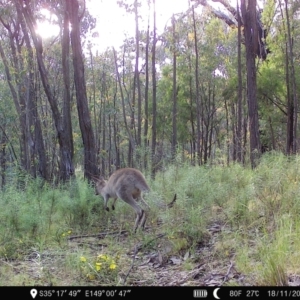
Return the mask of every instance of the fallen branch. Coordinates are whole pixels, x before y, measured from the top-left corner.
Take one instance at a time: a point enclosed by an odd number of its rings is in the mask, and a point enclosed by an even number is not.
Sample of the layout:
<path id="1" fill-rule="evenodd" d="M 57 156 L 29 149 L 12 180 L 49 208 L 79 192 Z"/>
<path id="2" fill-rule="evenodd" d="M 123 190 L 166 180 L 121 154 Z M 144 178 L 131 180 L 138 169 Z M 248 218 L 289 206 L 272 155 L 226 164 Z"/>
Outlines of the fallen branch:
<path id="1" fill-rule="evenodd" d="M 115 232 L 108 232 L 96 234 L 88 235 L 84 235 L 72 236 L 68 237 L 68 240 L 74 240 L 72 239 L 82 238 L 95 237 L 102 238 L 108 235 L 115 235 L 127 233 L 126 229 L 121 231 Z"/>
<path id="2" fill-rule="evenodd" d="M 105 244 L 98 244 L 96 245 L 92 243 L 86 242 L 82 242 L 80 241 L 75 243 L 79 246 L 86 246 L 86 245 L 92 249 L 96 251 L 100 250 L 99 249 L 99 247 L 107 247 L 107 245 Z"/>
<path id="3" fill-rule="evenodd" d="M 227 281 L 231 270 L 234 265 L 234 264 L 231 260 L 231 263 L 225 276 L 224 275 L 223 283 L 222 281 L 221 285 L 225 283 Z"/>

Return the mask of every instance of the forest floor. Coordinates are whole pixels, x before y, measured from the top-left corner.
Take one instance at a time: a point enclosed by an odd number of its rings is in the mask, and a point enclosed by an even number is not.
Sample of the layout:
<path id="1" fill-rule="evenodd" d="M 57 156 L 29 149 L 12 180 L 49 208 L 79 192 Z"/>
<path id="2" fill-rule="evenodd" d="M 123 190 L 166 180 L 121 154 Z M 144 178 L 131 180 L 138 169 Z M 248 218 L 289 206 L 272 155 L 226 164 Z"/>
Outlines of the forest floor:
<path id="1" fill-rule="evenodd" d="M 98 234 L 87 234 L 68 236 L 66 245 L 59 249 L 55 246 L 51 249 L 48 244 L 43 251 L 33 249 L 29 250 L 23 259 L 7 261 L 0 259 L 1 273 L 0 277 L 1 285 L 33 286 L 157 286 L 257 286 L 256 278 L 250 274 L 243 274 L 237 270 L 235 258 L 235 251 L 226 247 L 227 235 L 229 245 L 233 230 L 222 221 L 215 220 L 207 225 L 207 231 L 200 244 L 196 245 L 191 253 L 189 246 L 184 250 L 176 252 L 169 238 L 163 233 L 151 234 L 152 228 L 147 226 L 145 232 L 138 232 L 136 236 L 129 230 L 125 230 L 110 232 L 104 230 Z M 105 274 L 92 276 L 80 271 L 78 266 L 73 262 L 68 263 L 72 254 L 78 261 L 81 253 L 87 257 L 96 257 L 101 253 L 112 253 L 112 242 L 123 258 L 118 265 L 116 275 L 111 281 Z M 288 275 L 288 286 L 300 286 L 300 276 L 294 275 Z"/>
<path id="2" fill-rule="evenodd" d="M 189 250 L 174 253 L 173 247 L 162 233 L 150 237 L 149 241 L 143 242 L 138 241 L 134 244 L 132 238 L 126 230 L 119 232 L 105 232 L 97 234 L 68 236 L 68 247 L 64 251 L 47 249 L 41 252 L 32 249 L 22 261 L 17 260 L 8 262 L 3 261 L 12 272 L 8 272 L 7 276 L 14 274 L 17 285 L 67 286 L 72 285 L 103 285 L 101 281 L 96 278 L 90 281 L 82 280 L 82 274 L 70 271 L 70 268 L 66 268 L 66 257 L 73 252 L 78 254 L 78 247 L 83 249 L 85 254 L 88 248 L 89 256 L 98 256 L 100 249 L 107 248 L 113 239 L 118 241 L 118 247 L 126 250 L 127 264 L 123 264 L 122 270 L 118 270 L 119 286 L 223 286 L 232 282 L 236 285 L 244 286 L 252 285 L 251 279 L 235 270 L 234 252 L 226 254 L 227 259 L 223 259 L 213 254 L 220 243 L 220 233 L 230 229 L 219 221 L 210 223 L 207 229 L 207 234 L 201 243 L 197 245 L 192 254 Z M 147 247 L 154 242 L 156 246 Z M 148 226 L 145 233 L 151 230 Z M 131 248 L 127 246 L 129 241 Z M 3 273 L 2 278 L 6 276 Z"/>
<path id="3" fill-rule="evenodd" d="M 176 255 L 174 254 L 167 258 L 163 257 L 168 253 L 168 246 L 164 245 L 165 249 L 160 250 L 140 257 L 141 261 L 137 266 L 141 279 L 137 279 L 131 283 L 137 285 L 150 284 L 161 286 L 221 286 L 233 280 L 243 286 L 252 284 L 247 282 L 244 275 L 239 273 L 235 268 L 234 259 L 234 253 L 230 254 L 228 260 L 221 260 L 212 255 L 218 241 L 219 234 L 224 228 L 220 222 L 214 222 L 207 227 L 208 233 L 204 242 L 198 245 L 192 255 L 189 251 Z M 148 278 L 152 278 L 152 282 L 150 283 Z"/>
<path id="4" fill-rule="evenodd" d="M 132 238 L 126 230 L 119 232 L 105 232 L 97 234 L 72 236 L 68 237 L 68 250 L 62 252 L 55 250 L 48 249 L 42 252 L 33 251 L 22 261 L 16 260 L 7 264 L 18 280 L 18 285 L 65 286 L 84 285 L 91 286 L 106 285 L 98 278 L 88 281 L 82 279 L 82 275 L 76 272 L 70 272 L 70 269 L 65 267 L 66 256 L 73 252 L 78 254 L 78 248 L 90 249 L 90 255 L 95 256 L 99 254 L 99 250 L 108 247 L 112 239 L 118 240 L 118 246 L 126 250 L 127 265 L 118 270 L 119 286 L 225 286 L 255 286 L 255 279 L 248 275 L 238 272 L 235 265 L 235 254 L 233 250 L 222 257 L 212 254 L 222 250 L 222 245 L 227 232 L 232 234 L 232 229 L 220 221 L 212 221 L 207 228 L 207 235 L 191 254 L 189 250 L 175 254 L 170 244 L 164 238 L 165 234 L 158 234 L 147 242 L 132 244 Z M 300 276 L 289 276 L 289 286 L 300 286 Z M 147 246 L 155 241 L 156 248 Z M 128 239 L 132 245 L 131 249 L 128 248 Z M 151 229 L 147 227 L 145 235 Z M 6 275 L 2 274 L 2 278 Z"/>

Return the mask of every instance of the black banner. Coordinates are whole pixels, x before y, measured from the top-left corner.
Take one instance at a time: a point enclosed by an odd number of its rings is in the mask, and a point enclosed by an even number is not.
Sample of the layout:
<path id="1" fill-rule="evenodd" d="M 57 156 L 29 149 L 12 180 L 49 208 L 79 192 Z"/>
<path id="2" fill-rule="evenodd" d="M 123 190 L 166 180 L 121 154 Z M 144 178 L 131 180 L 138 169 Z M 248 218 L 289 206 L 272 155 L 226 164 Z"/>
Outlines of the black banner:
<path id="1" fill-rule="evenodd" d="M 6 298 L 12 298 L 16 297 L 23 300 L 32 299 L 40 300 L 43 299 L 98 299 L 103 298 L 126 299 L 139 299 L 151 297 L 162 297 L 186 299 L 283 299 L 300 298 L 300 287 L 173 287 L 114 287 L 74 287 L 45 287 L 37 286 L 35 287 L 0 287 L 1 296 L 2 294 Z"/>

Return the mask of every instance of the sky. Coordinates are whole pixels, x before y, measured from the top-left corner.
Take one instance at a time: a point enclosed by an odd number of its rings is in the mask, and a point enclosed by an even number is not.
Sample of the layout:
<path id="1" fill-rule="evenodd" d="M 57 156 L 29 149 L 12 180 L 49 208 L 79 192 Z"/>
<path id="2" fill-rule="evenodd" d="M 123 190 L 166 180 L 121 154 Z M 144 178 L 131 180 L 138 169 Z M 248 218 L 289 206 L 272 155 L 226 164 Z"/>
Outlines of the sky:
<path id="1" fill-rule="evenodd" d="M 97 41 L 93 41 L 98 45 L 99 49 L 104 50 L 108 47 L 114 46 L 116 48 L 120 47 L 123 43 L 123 41 L 126 37 L 125 32 L 129 38 L 135 35 L 135 19 L 134 14 L 127 13 L 123 7 L 121 7 L 117 4 L 117 0 L 86 0 L 87 8 L 92 15 L 97 19 L 97 31 L 99 36 Z M 186 11 L 189 7 L 189 1 L 191 6 L 196 3 L 192 0 L 155 0 L 156 11 L 157 33 L 161 35 L 166 25 L 170 23 L 172 15 Z M 145 29 L 146 30 L 148 14 L 148 9 L 147 0 L 142 0 L 143 7 L 139 8 L 139 13 L 143 16 L 139 21 L 140 30 Z M 207 1 L 214 7 L 220 9 L 224 8 L 222 4 L 211 1 Z M 236 7 L 237 0 L 229 0 L 231 6 Z M 200 4 L 196 10 L 199 13 L 202 8 Z M 154 20 L 152 11 L 150 14 L 150 21 Z M 263 0 L 257 0 L 258 5 Z M 133 3 L 133 0 L 128 1 Z"/>
<path id="2" fill-rule="evenodd" d="M 106 48 L 114 46 L 116 48 L 120 47 L 126 37 L 131 37 L 135 35 L 135 21 L 134 14 L 127 13 L 125 9 L 117 4 L 117 0 L 86 0 L 87 9 L 92 16 L 96 18 L 96 29 L 93 31 L 98 33 L 98 37 L 93 38 L 92 42 L 97 45 L 98 50 L 104 51 Z M 156 11 L 157 33 L 159 34 L 163 32 L 165 26 L 171 19 L 173 13 L 176 14 L 188 10 L 188 0 L 156 0 Z M 59 33 L 59 28 L 49 24 L 48 22 L 38 23 L 37 32 L 44 38 L 55 36 Z M 148 14 L 147 0 L 142 0 L 143 7 L 139 8 L 139 12 L 142 16 L 139 22 L 140 29 L 146 29 Z M 48 10 L 42 12 L 47 18 L 51 17 Z M 153 19 L 153 13 L 151 10 L 150 17 L 150 23 Z"/>
<path id="3" fill-rule="evenodd" d="M 91 15 L 96 18 L 97 22 L 96 29 L 93 31 L 97 32 L 97 37 L 94 37 L 91 41 L 99 51 L 103 51 L 107 48 L 112 46 L 118 49 L 122 45 L 125 38 L 128 37 L 133 37 L 135 34 L 135 21 L 134 14 L 127 13 L 123 7 L 121 7 L 117 4 L 117 0 L 86 0 L 87 8 Z M 167 24 L 170 24 L 172 15 L 177 13 L 184 12 L 189 8 L 189 0 L 156 0 L 156 11 L 157 33 L 161 34 Z M 58 34 L 58 29 L 45 23 L 43 24 L 39 24 L 39 33 L 46 38 Z M 140 30 L 146 29 L 148 14 L 147 0 L 142 1 L 143 7 L 139 8 L 139 13 L 143 16 L 139 21 Z M 236 7 L 236 0 L 230 0 L 232 6 Z M 151 10 L 150 15 L 150 20 L 152 23 L 153 17 L 153 13 Z M 199 4 L 197 11 L 202 8 Z M 190 5 L 195 4 L 192 0 Z M 215 2 L 210 1 L 210 5 Z M 130 0 L 131 3 L 134 0 Z"/>
<path id="4" fill-rule="evenodd" d="M 118 47 L 122 45 L 127 33 L 128 36 L 134 36 L 135 32 L 135 21 L 134 14 L 126 13 L 125 8 L 119 7 L 116 0 L 87 0 L 87 7 L 89 11 L 97 20 L 97 31 L 99 35 L 99 47 L 103 48 L 103 50 L 111 46 Z M 158 34 L 162 32 L 165 26 L 172 16 L 173 13 L 179 13 L 188 10 L 188 0 L 156 0 L 156 10 L 157 28 Z M 140 25 L 140 29 L 146 29 L 146 25 L 148 16 L 148 10 L 147 1 L 143 0 L 144 6 L 139 10 L 142 16 L 142 20 L 139 20 Z M 150 16 L 152 17 L 153 13 L 151 12 Z"/>

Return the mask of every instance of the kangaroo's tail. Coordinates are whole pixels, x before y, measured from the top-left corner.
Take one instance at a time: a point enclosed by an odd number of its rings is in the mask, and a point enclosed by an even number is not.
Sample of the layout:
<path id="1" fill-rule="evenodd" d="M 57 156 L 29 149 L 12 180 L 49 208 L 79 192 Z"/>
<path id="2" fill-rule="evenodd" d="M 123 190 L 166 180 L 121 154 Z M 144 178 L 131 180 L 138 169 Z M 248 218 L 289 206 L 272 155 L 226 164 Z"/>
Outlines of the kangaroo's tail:
<path id="1" fill-rule="evenodd" d="M 174 205 L 176 201 L 177 197 L 177 195 L 175 194 L 172 201 L 171 202 L 167 204 L 159 202 L 160 203 L 155 203 L 158 207 L 163 208 L 172 208 Z"/>
<path id="2" fill-rule="evenodd" d="M 173 200 L 168 204 L 167 205 L 168 208 L 172 208 L 173 207 L 175 203 L 177 198 L 177 194 L 175 194 Z"/>

